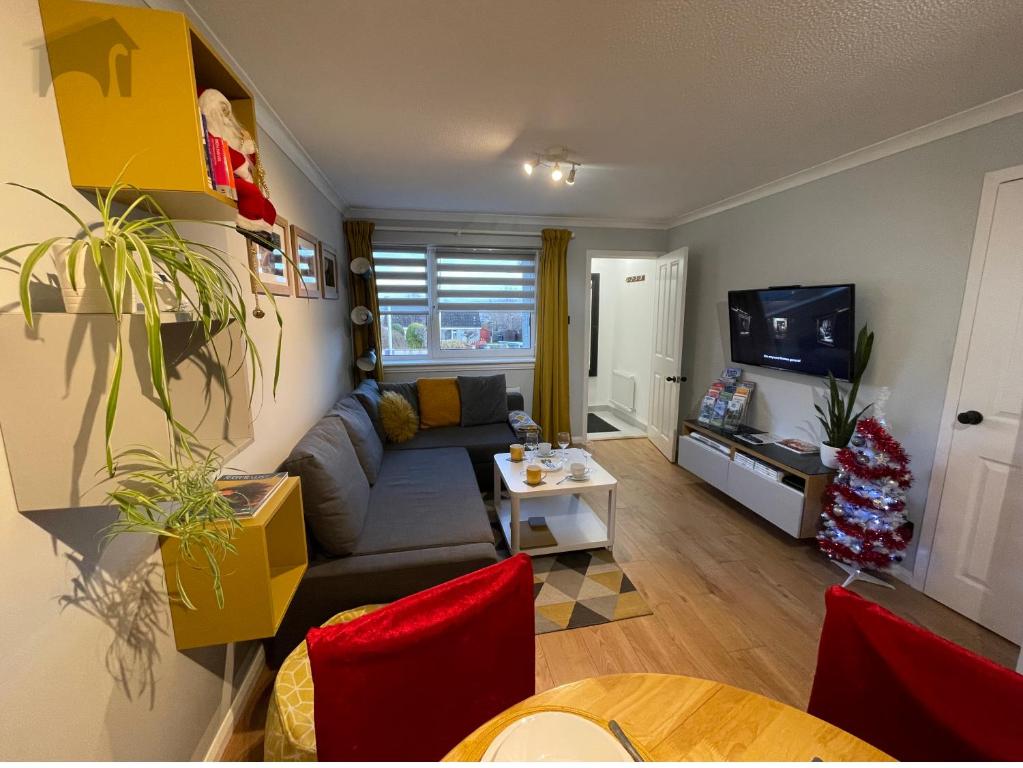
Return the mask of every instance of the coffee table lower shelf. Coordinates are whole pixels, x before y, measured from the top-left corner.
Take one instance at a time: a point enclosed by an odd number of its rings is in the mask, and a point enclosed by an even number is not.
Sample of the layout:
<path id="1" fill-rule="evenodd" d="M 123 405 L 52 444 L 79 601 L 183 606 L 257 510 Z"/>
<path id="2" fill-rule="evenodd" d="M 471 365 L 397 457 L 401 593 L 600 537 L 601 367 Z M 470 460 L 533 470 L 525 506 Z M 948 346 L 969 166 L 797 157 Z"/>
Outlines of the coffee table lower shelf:
<path id="1" fill-rule="evenodd" d="M 529 517 L 542 516 L 546 518 L 547 526 L 557 543 L 553 546 L 527 548 L 522 546 L 521 551 L 535 556 L 603 547 L 611 548 L 613 542 L 609 536 L 607 522 L 597 514 L 583 498 L 573 495 L 559 495 L 521 500 L 520 520 L 524 523 Z M 512 502 L 508 499 L 502 499 L 498 514 L 503 533 L 510 546 L 512 541 Z"/>

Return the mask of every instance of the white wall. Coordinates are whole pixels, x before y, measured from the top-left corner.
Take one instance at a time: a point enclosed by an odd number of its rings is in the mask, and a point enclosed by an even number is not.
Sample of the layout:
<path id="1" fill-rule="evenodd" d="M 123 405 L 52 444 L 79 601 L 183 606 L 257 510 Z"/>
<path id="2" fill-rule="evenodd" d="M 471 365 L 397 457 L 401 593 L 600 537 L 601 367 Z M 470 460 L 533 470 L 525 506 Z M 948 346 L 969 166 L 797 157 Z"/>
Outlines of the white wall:
<path id="1" fill-rule="evenodd" d="M 174 646 L 155 541 L 148 537 L 122 537 L 100 553 L 100 534 L 112 515 L 104 510 L 71 510 L 21 514 L 16 510 L 5 454 L 0 449 L 0 601 L 4 612 L 0 627 L 0 759 L 187 760 L 205 750 L 234 693 L 254 644 L 178 652 Z M 350 384 L 347 364 L 349 345 L 345 301 L 309 301 L 287 298 L 280 301 L 285 320 L 284 370 L 276 402 L 269 396 L 270 370 L 254 427 L 254 443 L 231 462 L 247 471 L 273 470 L 297 439 Z M 0 100 L 5 106 L 4 140 L 0 150 L 0 180 L 16 180 L 48 191 L 91 220 L 97 211 L 70 185 L 52 89 L 39 94 L 36 49 L 43 37 L 36 0 L 8 0 L 0 11 L 6 44 L 0 47 Z M 341 243 L 340 214 L 272 142 L 262 135 L 259 144 L 276 204 L 285 218 L 337 247 Z M 66 217 L 25 192 L 0 185 L 0 248 L 69 231 Z M 18 311 L 15 275 L 7 264 L 0 271 L 0 312 Z M 274 330 L 270 317 L 249 323 L 264 358 L 272 362 Z M 227 244 L 240 269 L 245 250 L 241 237 L 210 226 L 207 240 Z M 133 611 L 143 598 L 155 601 L 154 618 L 146 621 Z M 76 431 L 68 425 L 69 441 Z"/>
<path id="2" fill-rule="evenodd" d="M 703 391 L 729 360 L 728 325 L 725 306 L 727 290 L 775 285 L 854 282 L 857 286 L 857 323 L 867 322 L 876 333 L 873 358 L 865 378 L 864 403 L 869 402 L 878 386 L 891 387 L 888 414 L 895 434 L 911 454 L 915 483 L 909 498 L 909 517 L 918 524 L 922 517 L 962 299 L 984 173 L 1023 163 L 1023 115 L 1017 115 L 864 165 L 670 230 L 669 247 L 690 246 L 683 374 L 690 380 L 681 390 L 680 418 L 691 417 Z M 758 384 L 748 422 L 784 434 L 816 439 L 818 435 L 812 406 L 821 389 L 815 377 L 748 367 L 745 376 Z"/>
<path id="3" fill-rule="evenodd" d="M 636 400 L 635 411 L 629 414 L 645 424 L 648 419 L 653 316 L 653 283 L 656 261 L 652 259 L 618 258 L 596 258 L 591 261 L 591 273 L 600 273 L 600 322 L 598 330 L 598 375 L 589 379 L 588 401 L 590 405 L 606 405 L 610 400 L 612 371 L 618 370 L 634 374 L 636 378 Z M 626 277 L 643 275 L 646 280 L 628 283 Z"/>

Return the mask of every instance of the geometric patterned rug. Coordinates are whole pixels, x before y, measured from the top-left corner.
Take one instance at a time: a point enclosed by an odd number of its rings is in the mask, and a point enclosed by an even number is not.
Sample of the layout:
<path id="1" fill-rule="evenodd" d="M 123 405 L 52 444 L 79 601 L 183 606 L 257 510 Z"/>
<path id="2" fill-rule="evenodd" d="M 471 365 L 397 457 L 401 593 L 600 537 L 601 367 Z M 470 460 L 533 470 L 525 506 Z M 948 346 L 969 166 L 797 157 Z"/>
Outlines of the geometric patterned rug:
<path id="1" fill-rule="evenodd" d="M 614 560 L 611 553 L 602 548 L 588 551 L 570 552 L 532 558 L 534 577 L 535 632 L 539 634 L 596 625 L 652 613 L 642 596 Z"/>

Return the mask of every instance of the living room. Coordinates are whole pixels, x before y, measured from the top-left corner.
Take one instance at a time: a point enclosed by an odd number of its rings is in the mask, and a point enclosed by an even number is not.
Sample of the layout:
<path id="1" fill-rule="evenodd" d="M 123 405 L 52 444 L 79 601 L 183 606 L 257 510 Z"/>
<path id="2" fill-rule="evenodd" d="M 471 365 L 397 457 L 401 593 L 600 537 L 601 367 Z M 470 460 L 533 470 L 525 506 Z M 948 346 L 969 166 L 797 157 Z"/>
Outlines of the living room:
<path id="1" fill-rule="evenodd" d="M 1020 452 L 1023 244 L 1023 10 L 1014 2 L 744 4 L 535 2 L 278 4 L 267 0 L 13 0 L 4 5 L 3 91 L 8 109 L 2 162 L 4 397 L 0 398 L 3 599 L 2 760 L 520 760 L 745 760 L 1020 759 L 1023 748 L 1011 719 L 1023 701 Z M 793 307 L 834 287 L 806 342 Z"/>

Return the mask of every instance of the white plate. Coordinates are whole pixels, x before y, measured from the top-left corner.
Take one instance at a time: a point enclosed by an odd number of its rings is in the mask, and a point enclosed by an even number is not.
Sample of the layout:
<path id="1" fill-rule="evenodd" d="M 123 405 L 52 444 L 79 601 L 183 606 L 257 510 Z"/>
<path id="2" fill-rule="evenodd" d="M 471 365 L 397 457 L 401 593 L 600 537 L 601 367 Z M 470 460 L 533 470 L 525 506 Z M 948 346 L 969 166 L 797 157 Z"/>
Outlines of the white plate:
<path id="1" fill-rule="evenodd" d="M 538 461 L 545 471 L 554 472 L 561 470 L 564 466 L 564 461 L 560 458 L 555 458 L 554 453 L 552 456 L 539 459 Z M 549 466 L 546 462 L 549 462 Z"/>
<path id="2" fill-rule="evenodd" d="M 546 711 L 524 717 L 512 723 L 497 735 L 483 756 L 481 762 L 632 762 L 631 758 L 611 733 L 590 720 L 571 713 Z"/>

